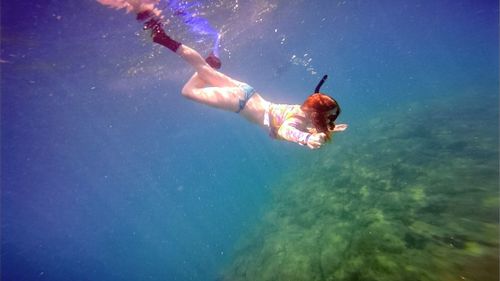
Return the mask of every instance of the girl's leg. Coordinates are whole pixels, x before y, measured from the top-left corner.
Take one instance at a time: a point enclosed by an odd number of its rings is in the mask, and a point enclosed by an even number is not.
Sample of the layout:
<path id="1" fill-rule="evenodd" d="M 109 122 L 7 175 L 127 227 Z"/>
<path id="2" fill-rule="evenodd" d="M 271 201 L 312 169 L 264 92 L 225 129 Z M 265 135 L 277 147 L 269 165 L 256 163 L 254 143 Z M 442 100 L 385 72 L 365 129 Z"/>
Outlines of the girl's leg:
<path id="1" fill-rule="evenodd" d="M 165 33 L 158 18 L 154 17 L 150 18 L 150 11 L 138 14 L 138 20 L 149 19 L 145 26 L 146 29 L 151 29 L 152 33 L 151 35 L 154 42 L 164 46 L 176 53 L 193 67 L 196 72 L 183 88 L 182 92 L 184 96 L 198 102 L 206 104 L 210 106 L 232 111 L 237 111 L 239 107 L 239 102 L 245 95 L 243 91 L 239 86 L 241 83 L 212 68 L 197 51 L 174 40 Z"/>
<path id="2" fill-rule="evenodd" d="M 208 87 L 206 81 L 202 79 L 198 73 L 195 73 L 185 85 L 182 90 L 183 96 L 192 100 L 214 107 L 234 112 L 238 110 L 239 101 L 243 96 L 244 94 L 240 88 L 236 86 L 232 87 Z"/>
<path id="3" fill-rule="evenodd" d="M 194 70 L 199 73 L 200 78 L 204 80 L 209 84 L 216 87 L 237 86 L 238 82 L 212 68 L 198 52 L 191 48 L 182 44 L 168 36 L 163 29 L 162 24 L 159 18 L 153 15 L 151 11 L 147 10 L 137 15 L 137 19 L 141 21 L 148 20 L 143 28 L 151 30 L 151 36 L 154 42 L 166 47 L 176 53 L 196 69 Z"/>
<path id="4" fill-rule="evenodd" d="M 198 74 L 199 78 L 203 80 L 208 84 L 212 86 L 219 87 L 234 87 L 238 86 L 239 82 L 216 70 L 211 67 L 198 52 L 191 48 L 185 45 L 180 45 L 176 52 L 177 54 L 192 66 Z"/>

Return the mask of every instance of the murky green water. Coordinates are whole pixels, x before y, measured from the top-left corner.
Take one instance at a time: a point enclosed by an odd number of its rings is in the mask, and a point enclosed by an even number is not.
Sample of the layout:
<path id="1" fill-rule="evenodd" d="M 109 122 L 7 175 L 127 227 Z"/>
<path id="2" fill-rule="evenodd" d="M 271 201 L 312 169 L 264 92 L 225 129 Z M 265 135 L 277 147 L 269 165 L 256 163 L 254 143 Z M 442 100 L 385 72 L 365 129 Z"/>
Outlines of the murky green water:
<path id="1" fill-rule="evenodd" d="M 498 125 L 497 96 L 479 100 L 474 92 L 460 98 L 430 101 L 426 103 L 405 104 L 391 112 L 380 114 L 360 128 L 350 128 L 350 134 L 337 136 L 336 144 L 324 152 L 328 157 L 322 156 L 298 173 L 290 176 L 276 189 L 275 197 L 259 226 L 241 242 L 237 255 L 224 274 L 225 280 L 400 280 L 498 280 L 498 170 Z"/>

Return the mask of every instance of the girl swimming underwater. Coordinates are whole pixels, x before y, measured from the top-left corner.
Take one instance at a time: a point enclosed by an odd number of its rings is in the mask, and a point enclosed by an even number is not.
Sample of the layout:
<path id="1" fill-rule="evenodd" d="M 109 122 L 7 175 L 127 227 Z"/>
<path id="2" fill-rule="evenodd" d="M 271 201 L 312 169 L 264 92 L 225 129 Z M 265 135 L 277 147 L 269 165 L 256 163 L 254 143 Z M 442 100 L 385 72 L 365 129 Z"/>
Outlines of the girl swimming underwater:
<path id="1" fill-rule="evenodd" d="M 137 20 L 144 23 L 144 29 L 150 30 L 153 41 L 166 47 L 178 55 L 193 67 L 195 72 L 182 89 L 182 95 L 192 100 L 217 108 L 238 113 L 251 122 L 267 127 L 271 136 L 276 139 L 285 140 L 314 149 L 320 148 L 324 144 L 331 139 L 331 135 L 335 132 L 340 132 L 347 129 L 347 124 L 334 124 L 340 113 L 340 108 L 337 102 L 332 98 L 319 92 L 320 84 L 315 92 L 306 99 L 302 105 L 275 104 L 266 100 L 251 87 L 247 84 L 236 80 L 220 72 L 221 61 L 212 53 L 205 59 L 195 50 L 174 40 L 166 34 L 162 26 L 161 11 L 154 7 L 159 0 L 96 0 L 101 4 L 118 9 L 124 9 L 137 15 Z"/>

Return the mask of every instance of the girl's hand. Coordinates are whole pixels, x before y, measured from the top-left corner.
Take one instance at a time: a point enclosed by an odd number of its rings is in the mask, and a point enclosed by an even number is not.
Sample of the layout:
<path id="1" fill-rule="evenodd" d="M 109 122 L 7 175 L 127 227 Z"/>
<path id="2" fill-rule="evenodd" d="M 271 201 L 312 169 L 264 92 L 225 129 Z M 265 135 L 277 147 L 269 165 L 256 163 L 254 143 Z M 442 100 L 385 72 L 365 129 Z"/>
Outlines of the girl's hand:
<path id="1" fill-rule="evenodd" d="M 312 149 L 317 149 L 321 147 L 325 142 L 326 138 L 326 134 L 324 133 L 313 133 L 315 134 L 311 134 L 307 141 L 307 146 Z"/>
<path id="2" fill-rule="evenodd" d="M 336 124 L 334 129 L 333 132 L 340 132 L 345 131 L 348 127 L 348 125 L 346 124 L 338 124 L 338 125 Z"/>

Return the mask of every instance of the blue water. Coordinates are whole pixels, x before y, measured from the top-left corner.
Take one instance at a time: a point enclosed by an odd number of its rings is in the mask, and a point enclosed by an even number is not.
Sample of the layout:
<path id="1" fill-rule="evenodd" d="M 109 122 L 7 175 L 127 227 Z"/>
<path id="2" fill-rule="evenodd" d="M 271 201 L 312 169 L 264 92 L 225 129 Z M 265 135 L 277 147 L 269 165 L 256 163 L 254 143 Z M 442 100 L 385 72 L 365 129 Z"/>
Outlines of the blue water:
<path id="1" fill-rule="evenodd" d="M 105 8 L 91 0 L 70 2 L 47 1 L 3 2 L 1 9 L 1 135 L 2 147 L 1 280 L 214 280 L 232 263 L 236 244 L 257 226 L 268 208 L 276 186 L 302 169 L 312 159 L 322 159 L 322 152 L 270 139 L 264 130 L 248 123 L 239 116 L 193 103 L 181 97 L 180 90 L 191 74 L 191 69 L 171 53 L 151 44 L 131 15 Z M 203 18 L 222 34 L 220 50 L 224 72 L 255 87 L 265 98 L 278 103 L 300 103 L 312 90 L 323 74 L 331 76 L 322 90 L 333 95 L 342 106 L 341 121 L 350 124 L 349 131 L 338 135 L 338 154 L 369 124 L 380 122 L 397 107 L 410 110 L 414 104 L 430 104 L 455 97 L 477 102 L 479 109 L 456 112 L 456 118 L 468 119 L 489 111 L 488 118 L 478 118 L 491 132 L 487 135 L 474 135 L 476 139 L 498 140 L 498 3 L 494 1 L 300 1 L 256 0 L 243 3 L 236 1 L 199 1 Z M 207 54 L 214 44 L 212 35 L 198 33 L 180 19 L 173 17 L 171 35 Z M 169 17 L 168 2 L 160 2 Z"/>

